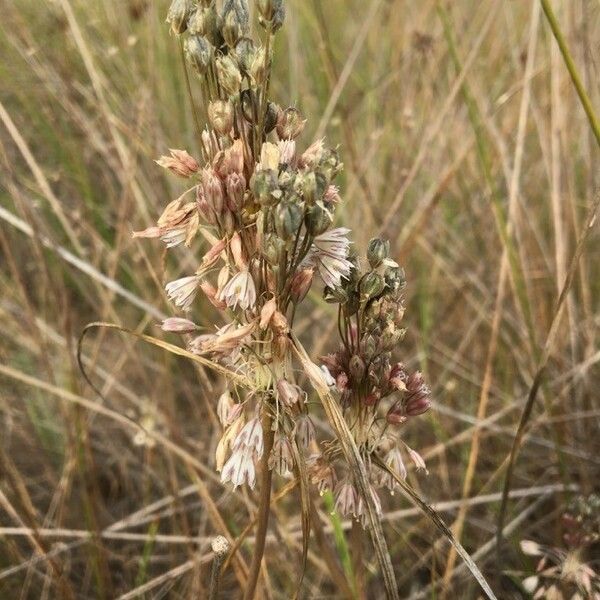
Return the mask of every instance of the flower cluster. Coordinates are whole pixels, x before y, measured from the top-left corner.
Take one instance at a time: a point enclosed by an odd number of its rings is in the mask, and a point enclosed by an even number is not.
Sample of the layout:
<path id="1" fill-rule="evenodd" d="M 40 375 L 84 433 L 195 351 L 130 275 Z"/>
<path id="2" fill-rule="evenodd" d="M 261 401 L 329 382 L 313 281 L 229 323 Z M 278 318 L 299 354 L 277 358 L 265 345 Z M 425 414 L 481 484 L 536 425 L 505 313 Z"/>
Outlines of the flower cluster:
<path id="1" fill-rule="evenodd" d="M 404 312 L 403 292 L 405 285 L 404 271 L 389 256 L 389 242 L 376 238 L 370 241 L 367 252 L 366 268 L 361 269 L 356 258 L 349 273 L 338 286 L 331 286 L 325 289 L 325 298 L 338 305 L 338 325 L 342 344 L 336 352 L 323 357 L 324 366 L 330 376 L 330 385 L 337 393 L 347 421 L 370 472 L 371 481 L 375 487 L 386 487 L 393 491 L 397 484 L 391 476 L 371 463 L 373 453 L 383 454 L 386 465 L 403 479 L 407 475 L 397 437 L 399 426 L 428 410 L 431 404 L 430 391 L 420 372 L 409 373 L 403 363 L 393 361 L 393 354 L 405 332 L 401 325 Z M 345 479 L 338 487 L 336 504 L 344 514 L 351 514 L 360 518 L 364 517 L 360 502 L 352 497 L 357 494 Z M 419 454 L 404 443 L 400 442 L 417 468 L 425 470 L 425 463 Z M 380 503 L 373 488 L 376 507 Z"/>
<path id="2" fill-rule="evenodd" d="M 373 239 L 367 253 L 368 270 L 361 272 L 358 258 L 352 255 L 348 229 L 334 226 L 335 211 L 341 200 L 335 181 L 342 167 L 337 151 L 318 140 L 303 148 L 299 140 L 306 122 L 295 107 L 282 108 L 268 98 L 274 35 L 282 25 L 285 13 L 282 0 L 256 0 L 257 15 L 265 33 L 262 42 L 251 38 L 247 0 L 225 0 L 220 6 L 213 0 L 173 0 L 167 19 L 173 33 L 182 37 L 187 61 L 199 77 L 205 103 L 207 127 L 199 133 L 200 145 L 198 157 L 175 148 L 156 162 L 187 183 L 187 191 L 166 206 L 156 225 L 134 233 L 134 237 L 159 238 L 170 248 L 191 244 L 199 233 L 209 244 L 193 273 L 183 273 L 164 287 L 168 298 L 187 315 L 164 320 L 163 330 L 185 335 L 189 351 L 219 363 L 233 374 L 215 407 L 224 432 L 216 450 L 216 464 L 223 482 L 254 487 L 261 464 L 287 478 L 298 468 L 294 458 L 305 452 L 312 479 L 320 491 L 334 490 L 339 512 L 361 518 L 365 508 L 349 472 L 341 474 L 339 446 L 334 442 L 318 442 L 305 391 L 295 383 L 290 334 L 297 308 L 317 281 L 323 282 L 325 300 L 338 304 L 342 348 L 324 359 L 324 367 L 367 464 L 373 452 L 384 452 L 386 464 L 403 478 L 407 472 L 397 442 L 386 431 L 427 410 L 430 403 L 428 389 L 419 373 L 409 374 L 401 363 L 392 363 L 392 354 L 401 338 L 403 272 L 389 257 L 389 243 Z M 224 320 L 211 332 L 200 333 L 191 313 L 197 294 L 203 294 Z M 372 466 L 374 506 L 380 507 L 376 486 L 395 487 L 390 477 Z M 406 447 L 418 467 L 425 467 L 420 455 Z"/>

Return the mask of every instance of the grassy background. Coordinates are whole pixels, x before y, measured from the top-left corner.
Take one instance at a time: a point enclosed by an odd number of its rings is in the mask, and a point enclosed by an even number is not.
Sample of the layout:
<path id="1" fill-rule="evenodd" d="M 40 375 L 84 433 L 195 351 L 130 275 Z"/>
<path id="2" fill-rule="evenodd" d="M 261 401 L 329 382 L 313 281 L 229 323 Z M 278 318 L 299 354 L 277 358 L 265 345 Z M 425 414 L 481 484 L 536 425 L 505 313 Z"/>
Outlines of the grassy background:
<path id="1" fill-rule="evenodd" d="M 286 26 L 278 38 L 274 95 L 281 104 L 298 106 L 310 120 L 303 142 L 325 135 L 339 145 L 344 162 L 342 223 L 351 227 L 358 249 L 379 231 L 387 236 L 409 279 L 403 360 L 424 371 L 434 390 L 435 408 L 403 437 L 428 459 L 429 477 L 410 475 L 411 481 L 430 503 L 449 502 L 442 511 L 502 597 L 521 597 L 505 575 L 531 566 L 517 550 L 521 538 L 560 545 L 560 516 L 573 486 L 583 493 L 599 489 L 599 413 L 600 236 L 593 231 L 578 267 L 525 444 L 516 464 L 513 488 L 521 494 L 508 504 L 508 541 L 497 559 L 493 541 L 506 458 L 556 310 L 558 295 L 599 185 L 598 149 L 538 3 L 512 1 L 290 0 Z M 0 525 L 13 528 L 0 533 L 0 598 L 117 598 L 164 575 L 144 597 L 203 597 L 209 571 L 207 549 L 218 515 L 234 536 L 242 531 L 254 509 L 252 494 L 224 490 L 210 473 L 219 430 L 213 418 L 219 380 L 202 378 L 189 364 L 113 331 L 89 337 L 84 349 L 86 366 L 106 400 L 100 400 L 84 383 L 75 360 L 76 339 L 89 321 L 109 321 L 156 335 L 160 313 L 171 314 L 162 285 L 194 267 L 194 250 L 165 254 L 159 244 L 130 240 L 130 230 L 149 226 L 180 187 L 152 162 L 169 147 L 196 149 L 178 43 L 163 24 L 167 0 L 16 0 L 4 3 L 0 31 Z M 450 597 L 476 597 L 477 588 L 430 524 L 398 496 L 385 498 L 386 532 L 403 597 L 445 580 Z M 592 102 L 599 107 L 600 4 L 595 0 L 554 0 L 553 4 Z M 293 491 L 277 503 L 268 551 L 265 597 L 285 598 L 293 592 L 301 543 L 297 499 Z M 298 321 L 302 338 L 314 357 L 334 347 L 334 321 L 315 296 Z M 338 597 L 323 561 L 313 547 L 303 597 Z M 373 553 L 365 546 L 361 571 L 373 599 L 381 594 Z M 198 303 L 196 321 L 209 325 L 215 313 Z M 222 585 L 234 597 L 235 579 L 229 570 Z M 128 418 L 157 434 L 144 438 Z"/>

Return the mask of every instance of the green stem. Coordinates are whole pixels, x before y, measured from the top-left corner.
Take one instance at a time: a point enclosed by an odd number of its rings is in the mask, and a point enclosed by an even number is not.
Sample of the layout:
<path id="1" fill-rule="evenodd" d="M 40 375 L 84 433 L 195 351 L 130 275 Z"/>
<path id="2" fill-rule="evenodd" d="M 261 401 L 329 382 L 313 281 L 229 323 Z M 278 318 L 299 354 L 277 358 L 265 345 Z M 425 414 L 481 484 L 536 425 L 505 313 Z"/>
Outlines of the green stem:
<path id="1" fill-rule="evenodd" d="M 555 14 L 548 0 L 540 0 L 544 12 L 560 50 L 564 61 L 586 114 L 593 133 L 600 148 L 600 123 L 595 113 L 590 99 L 584 87 L 571 54 L 566 44 L 566 42 Z"/>

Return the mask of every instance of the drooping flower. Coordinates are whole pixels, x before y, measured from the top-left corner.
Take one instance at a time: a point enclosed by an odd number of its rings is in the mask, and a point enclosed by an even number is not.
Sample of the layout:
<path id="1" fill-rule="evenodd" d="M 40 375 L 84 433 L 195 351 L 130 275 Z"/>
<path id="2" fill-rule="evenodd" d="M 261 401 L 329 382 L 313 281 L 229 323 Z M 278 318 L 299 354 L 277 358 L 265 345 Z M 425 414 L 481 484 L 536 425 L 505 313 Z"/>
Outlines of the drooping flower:
<path id="1" fill-rule="evenodd" d="M 256 288 L 252 277 L 247 270 L 241 271 L 234 275 L 224 287 L 219 294 L 218 298 L 226 303 L 227 306 L 235 309 L 238 305 L 244 310 L 254 307 L 256 300 Z"/>
<path id="2" fill-rule="evenodd" d="M 315 428 L 313 423 L 308 414 L 303 413 L 296 419 L 295 430 L 296 437 L 301 447 L 308 448 L 315 439 Z"/>
<path id="3" fill-rule="evenodd" d="M 264 449 L 263 432 L 262 426 L 259 418 L 255 417 L 248 422 L 236 437 L 232 445 L 233 449 L 236 450 L 242 447 L 248 448 L 250 450 L 255 453 L 257 458 L 261 458 Z"/>
<path id="4" fill-rule="evenodd" d="M 287 437 L 278 432 L 276 435 L 271 453 L 269 457 L 268 465 L 270 469 L 274 469 L 278 474 L 284 477 L 288 477 L 291 473 L 293 468 L 293 457 L 291 445 Z"/>
<path id="5" fill-rule="evenodd" d="M 301 398 L 305 396 L 304 392 L 298 385 L 291 383 L 285 379 L 280 379 L 276 385 L 278 398 L 285 406 L 290 407 L 299 402 Z"/>
<path id="6" fill-rule="evenodd" d="M 336 488 L 335 493 L 335 510 L 345 516 L 356 516 L 359 502 L 358 494 L 354 486 L 346 479 L 340 482 Z"/>
<path id="7" fill-rule="evenodd" d="M 221 483 L 231 482 L 234 485 L 234 489 L 246 483 L 253 489 L 256 481 L 256 473 L 255 458 L 250 450 L 245 447 L 240 447 L 234 451 L 223 467 L 221 474 Z"/>
<path id="8" fill-rule="evenodd" d="M 312 248 L 304 261 L 304 266 L 314 265 L 325 285 L 331 288 L 336 288 L 340 287 L 342 279 L 348 277 L 352 269 L 353 265 L 347 258 L 351 242 L 348 240 L 347 235 L 350 230 L 346 228 L 335 228 L 315 237 Z"/>
<path id="9" fill-rule="evenodd" d="M 181 278 L 168 283 L 165 287 L 166 292 L 168 296 L 175 304 L 177 306 L 185 310 L 189 309 L 196 295 L 200 282 L 200 278 L 196 275 Z"/>
<path id="10" fill-rule="evenodd" d="M 393 447 L 386 455 L 384 459 L 385 464 L 404 481 L 407 476 L 407 471 L 402 458 L 400 451 L 397 447 Z M 380 485 L 389 489 L 393 494 L 393 490 L 398 486 L 397 480 L 388 473 L 382 470 L 382 475 L 380 481 Z"/>

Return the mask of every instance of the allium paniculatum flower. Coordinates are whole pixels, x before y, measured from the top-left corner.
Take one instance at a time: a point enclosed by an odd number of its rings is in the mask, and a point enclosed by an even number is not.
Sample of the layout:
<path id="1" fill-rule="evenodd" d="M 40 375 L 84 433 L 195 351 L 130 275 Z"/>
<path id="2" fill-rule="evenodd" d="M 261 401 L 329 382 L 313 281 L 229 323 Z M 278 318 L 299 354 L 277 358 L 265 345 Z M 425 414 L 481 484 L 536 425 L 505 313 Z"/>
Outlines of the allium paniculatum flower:
<path id="1" fill-rule="evenodd" d="M 274 43 L 266 44 L 282 25 L 286 9 L 283 0 L 257 0 L 256 12 L 264 34 L 253 39 L 247 0 L 203 1 L 173 0 L 167 19 L 172 32 L 181 38 L 185 55 L 202 88 L 208 118 L 195 151 L 172 150 L 157 161 L 183 188 L 176 200 L 165 199 L 166 207 L 155 225 L 145 224 L 133 237 L 159 238 L 176 254 L 199 252 L 196 270 L 175 274 L 165 288 L 168 297 L 185 315 L 168 317 L 161 326 L 165 332 L 182 334 L 189 351 L 217 363 L 230 372 L 225 390 L 214 399 L 222 434 L 215 452 L 215 464 L 223 483 L 254 488 L 260 468 L 271 469 L 286 478 L 306 463 L 310 480 L 321 493 L 332 491 L 338 512 L 364 522 L 368 512 L 336 439 L 322 440 L 324 425 L 313 413 L 314 402 L 298 383 L 292 335 L 297 309 L 320 286 L 326 301 L 338 305 L 341 344 L 337 351 L 324 358 L 321 373 L 340 405 L 370 476 L 369 501 L 379 513 L 382 504 L 376 488 L 396 488 L 396 480 L 374 465 L 378 457 L 403 480 L 406 476 L 405 455 L 420 469 L 425 467 L 422 457 L 397 438 L 401 427 L 430 408 L 430 391 L 419 372 L 410 372 L 394 357 L 402 337 L 404 272 L 389 257 L 389 241 L 372 239 L 362 262 L 350 239 L 351 231 L 336 224 L 336 213 L 343 200 L 335 180 L 343 167 L 337 152 L 321 139 L 307 143 L 301 138 L 306 122 L 297 107 L 282 108 L 268 97 Z M 196 326 L 196 304 L 203 302 L 202 316 L 210 314 L 213 326 Z M 299 451 L 306 461 L 294 464 Z"/>

